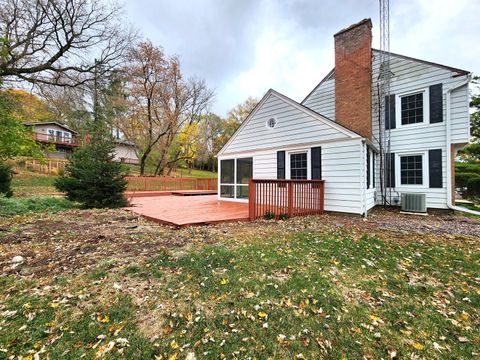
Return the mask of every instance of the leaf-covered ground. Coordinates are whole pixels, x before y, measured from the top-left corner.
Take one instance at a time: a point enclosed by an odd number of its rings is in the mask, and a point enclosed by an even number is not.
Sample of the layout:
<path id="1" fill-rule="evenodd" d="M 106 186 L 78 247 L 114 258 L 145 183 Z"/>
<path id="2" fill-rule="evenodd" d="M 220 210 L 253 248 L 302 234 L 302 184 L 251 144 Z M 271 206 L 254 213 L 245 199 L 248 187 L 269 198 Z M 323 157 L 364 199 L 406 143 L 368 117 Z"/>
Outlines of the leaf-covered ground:
<path id="1" fill-rule="evenodd" d="M 72 210 L 67 212 L 18 216 L 0 221 L 0 358 L 99 359 L 104 358 L 151 359 L 307 359 L 478 358 L 480 354 L 480 220 L 449 216 L 412 217 L 377 210 L 367 220 L 346 216 L 327 216 L 292 219 L 287 221 L 231 224 L 176 230 L 150 223 L 122 210 L 96 211 Z"/>

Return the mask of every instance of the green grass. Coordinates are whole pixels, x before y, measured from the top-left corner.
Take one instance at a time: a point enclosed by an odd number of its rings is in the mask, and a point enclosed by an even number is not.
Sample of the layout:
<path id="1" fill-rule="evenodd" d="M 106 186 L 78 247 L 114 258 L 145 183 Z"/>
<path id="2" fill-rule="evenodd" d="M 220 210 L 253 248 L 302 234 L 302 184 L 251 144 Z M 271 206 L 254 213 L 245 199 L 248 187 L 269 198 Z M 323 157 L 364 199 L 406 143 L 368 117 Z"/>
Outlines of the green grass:
<path id="1" fill-rule="evenodd" d="M 0 197 L 0 217 L 6 217 L 25 214 L 45 212 L 52 213 L 70 209 L 75 207 L 75 204 L 65 198 L 57 197 L 36 197 L 16 198 L 14 197 L 10 198 Z"/>
<path id="2" fill-rule="evenodd" d="M 31 173 L 33 174 L 24 174 L 14 175 L 12 182 L 12 187 L 15 196 L 28 196 L 49 193 L 58 192 L 54 186 L 54 182 L 57 177 L 53 176 L 42 175 Z"/>
<path id="3" fill-rule="evenodd" d="M 209 171 L 194 169 L 189 173 L 188 169 L 179 168 L 168 176 L 175 177 L 181 177 L 202 178 L 217 178 L 218 173 Z M 125 166 L 127 167 L 130 175 L 135 176 L 139 176 L 139 166 L 137 165 L 126 164 Z M 155 169 L 147 166 L 146 169 L 146 175 L 152 175 Z"/>
<path id="4" fill-rule="evenodd" d="M 480 212 L 480 206 L 479 206 L 475 204 L 462 203 L 457 205 L 459 207 L 464 207 L 464 208 Z M 478 215 L 467 213 L 462 213 L 462 215 L 467 217 L 474 218 L 480 218 L 480 215 Z"/>
<path id="5" fill-rule="evenodd" d="M 334 359 L 389 358 L 394 350 L 399 358 L 474 358 L 480 347 L 479 307 L 480 293 L 478 278 L 480 271 L 480 252 L 478 247 L 451 241 L 393 241 L 365 235 L 355 237 L 346 229 L 319 232 L 291 230 L 280 226 L 268 232 L 258 226 L 262 235 L 237 235 L 225 238 L 215 245 L 198 245 L 175 253 L 161 250 L 157 256 L 115 269 L 116 264 L 104 260 L 89 274 L 72 277 L 55 290 L 60 301 L 57 307 L 50 291 L 42 296 L 25 290 L 40 287 L 10 278 L 0 278 L 1 300 L 5 300 L 3 311 L 19 311 L 15 316 L 6 318 L 0 330 L 0 343 L 9 355 L 24 356 L 45 346 L 45 357 L 66 359 L 91 358 L 114 340 L 107 358 L 150 359 L 184 359 L 189 352 L 195 353 L 197 359 L 247 358 L 268 359 Z M 124 348 L 117 342 L 119 338 L 128 340 L 130 346 Z M 122 293 L 113 290 L 113 283 L 122 283 Z M 37 314 L 33 320 L 27 321 L 29 312 Z M 105 337 L 94 349 L 100 335 Z M 147 287 L 146 293 L 136 293 Z M 137 294 L 137 302 L 130 297 Z"/>
<path id="6" fill-rule="evenodd" d="M 192 169 L 191 173 L 188 172 L 188 169 L 180 169 L 175 172 L 174 173 L 175 176 L 182 177 L 204 178 L 217 178 L 218 174 L 219 173 L 207 171 L 204 170 Z"/>
<path id="7" fill-rule="evenodd" d="M 480 211 L 480 206 L 479 206 L 475 204 L 461 203 L 463 204 L 459 204 L 459 206 L 464 207 L 468 209 L 476 211 Z"/>
<path id="8" fill-rule="evenodd" d="M 0 328 L 0 336 L 2 348 L 6 346 L 10 352 L 24 355 L 24 359 L 39 351 L 46 346 L 50 348 L 49 358 L 56 359 L 78 359 L 84 357 L 91 359 L 102 352 L 108 345 L 110 341 L 115 342 L 115 350 L 122 349 L 121 356 L 118 352 L 107 358 L 149 359 L 153 357 L 154 349 L 148 343 L 146 338 L 138 334 L 135 325 L 129 322 L 135 312 L 135 308 L 129 296 L 119 296 L 110 303 L 95 306 L 86 313 L 73 313 L 69 307 L 77 305 L 78 299 L 72 299 L 66 303 L 61 303 L 47 295 L 18 295 L 5 302 L 5 308 L 10 309 L 18 309 L 17 313 L 6 318 L 11 330 Z M 122 342 L 123 339 L 128 339 L 128 343 Z M 11 331 L 14 327 L 18 331 Z M 96 342 L 97 346 L 93 347 Z"/>

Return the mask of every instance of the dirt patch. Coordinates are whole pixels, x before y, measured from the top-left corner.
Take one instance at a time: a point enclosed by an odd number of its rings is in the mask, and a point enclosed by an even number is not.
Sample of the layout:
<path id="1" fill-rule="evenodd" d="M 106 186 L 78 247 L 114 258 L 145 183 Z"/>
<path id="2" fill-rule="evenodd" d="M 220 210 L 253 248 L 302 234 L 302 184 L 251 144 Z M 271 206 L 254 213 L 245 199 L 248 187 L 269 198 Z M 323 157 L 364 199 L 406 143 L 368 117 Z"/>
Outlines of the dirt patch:
<path id="1" fill-rule="evenodd" d="M 51 276 L 77 272 L 96 267 L 103 260 L 108 259 L 127 264 L 138 259 L 153 257 L 165 248 L 183 246 L 193 240 L 193 236 L 184 232 L 178 232 L 168 227 L 160 226 L 121 210 L 97 210 L 81 211 L 77 210 L 64 212 L 54 215 L 45 215 L 39 219 L 32 219 L 10 227 L 6 224 L 2 224 L 3 231 L 0 237 L 0 273 L 6 274 L 17 273 L 27 276 Z M 25 261 L 19 266 L 11 263 L 14 256 L 22 256 Z"/>
<path id="2" fill-rule="evenodd" d="M 296 218 L 285 221 L 260 221 L 249 223 L 220 224 L 213 226 L 193 227 L 177 230 L 151 222 L 123 210 L 74 210 L 48 215 L 36 215 L 8 219 L 0 222 L 0 274 L 17 274 L 29 277 L 55 276 L 92 270 L 106 260 L 111 261 L 120 266 L 141 262 L 153 258 L 166 249 L 173 254 L 180 255 L 190 246 L 197 243 L 207 244 L 224 243 L 229 241 L 247 243 L 255 238 L 274 236 L 300 231 L 317 232 L 345 231 L 356 239 L 367 233 L 391 241 L 447 241 L 459 246 L 465 246 L 480 239 L 480 220 L 450 215 L 430 215 L 425 217 L 406 215 L 380 209 L 372 211 L 367 219 L 352 216 L 330 215 Z M 20 256 L 25 260 L 20 263 L 12 263 L 14 256 Z"/>

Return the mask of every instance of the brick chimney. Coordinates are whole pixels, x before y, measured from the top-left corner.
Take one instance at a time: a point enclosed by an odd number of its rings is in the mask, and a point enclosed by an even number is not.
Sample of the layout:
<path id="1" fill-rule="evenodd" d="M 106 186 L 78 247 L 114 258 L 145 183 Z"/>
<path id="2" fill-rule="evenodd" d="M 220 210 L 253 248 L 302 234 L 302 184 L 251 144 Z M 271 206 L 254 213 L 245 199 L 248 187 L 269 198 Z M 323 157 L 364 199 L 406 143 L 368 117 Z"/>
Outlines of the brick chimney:
<path id="1" fill-rule="evenodd" d="M 371 48 L 372 40 L 372 23 L 370 19 L 365 19 L 338 32 L 334 35 L 335 45 L 335 110 L 336 122 L 357 133 L 364 137 L 372 139 L 372 52 Z"/>

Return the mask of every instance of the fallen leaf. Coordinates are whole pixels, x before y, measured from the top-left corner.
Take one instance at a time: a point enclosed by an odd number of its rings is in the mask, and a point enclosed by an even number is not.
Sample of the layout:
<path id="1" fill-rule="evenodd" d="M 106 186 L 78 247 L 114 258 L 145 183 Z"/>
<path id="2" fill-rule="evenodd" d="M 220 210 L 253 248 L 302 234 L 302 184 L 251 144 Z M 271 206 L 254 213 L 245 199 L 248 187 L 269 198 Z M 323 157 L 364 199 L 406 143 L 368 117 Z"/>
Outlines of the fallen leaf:
<path id="1" fill-rule="evenodd" d="M 461 343 L 465 343 L 469 342 L 469 339 L 467 337 L 461 336 L 459 338 L 458 336 L 458 341 Z"/>
<path id="2" fill-rule="evenodd" d="M 108 323 L 109 321 L 109 317 L 106 315 L 103 316 L 103 317 L 99 315 L 97 318 L 97 321 L 103 323 Z"/>
<path id="3" fill-rule="evenodd" d="M 253 298 L 255 295 L 253 292 L 248 292 L 244 297 L 247 299 Z"/>
<path id="4" fill-rule="evenodd" d="M 394 349 L 389 349 L 388 352 L 390 359 L 396 359 L 397 357 L 397 351 Z"/>
<path id="5" fill-rule="evenodd" d="M 416 343 L 413 343 L 413 347 L 418 350 L 420 350 L 420 351 L 425 349 L 425 346 L 422 344 L 418 342 L 414 342 Z"/>

